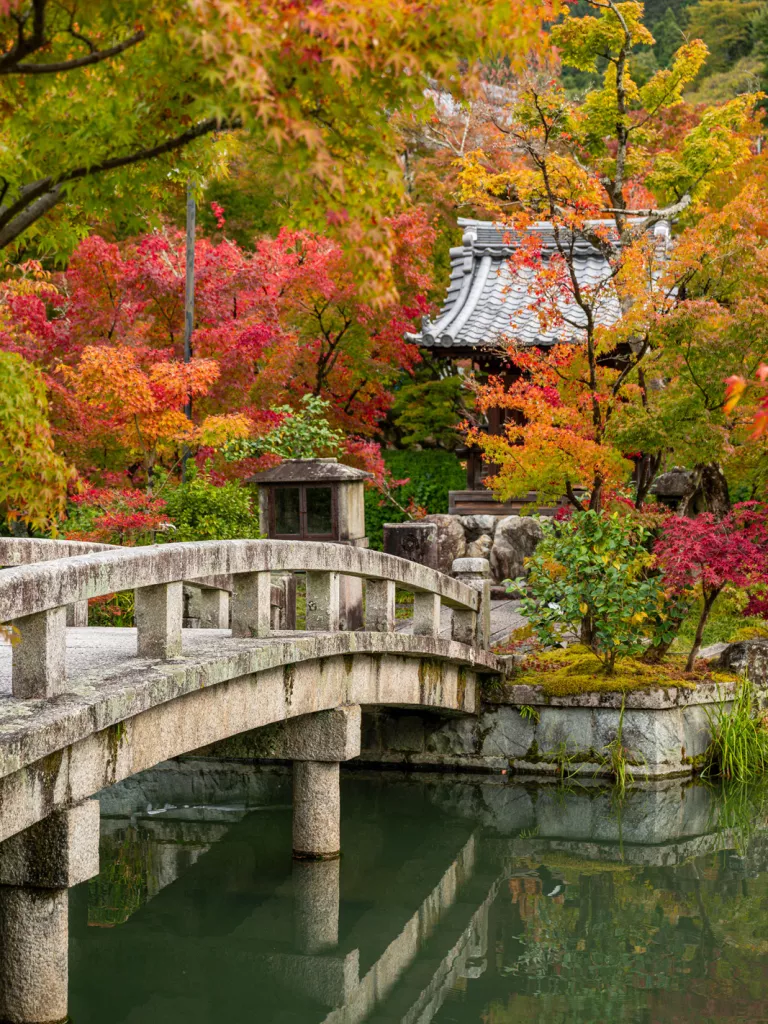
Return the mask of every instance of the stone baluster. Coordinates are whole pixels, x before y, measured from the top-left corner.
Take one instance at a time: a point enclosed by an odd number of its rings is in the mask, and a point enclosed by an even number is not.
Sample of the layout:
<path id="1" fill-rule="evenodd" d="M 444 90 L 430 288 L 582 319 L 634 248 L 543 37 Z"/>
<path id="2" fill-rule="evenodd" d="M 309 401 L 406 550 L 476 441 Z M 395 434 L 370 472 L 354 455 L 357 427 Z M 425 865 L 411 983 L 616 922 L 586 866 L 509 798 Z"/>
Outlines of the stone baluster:
<path id="1" fill-rule="evenodd" d="M 138 588 L 135 591 L 135 618 L 137 630 L 137 652 L 140 657 L 167 660 L 180 657 L 182 649 L 183 584 L 179 581 Z"/>
<path id="2" fill-rule="evenodd" d="M 266 571 L 239 574 L 233 577 L 232 610 L 232 637 L 255 637 L 264 638 L 269 636 L 271 631 L 271 573 Z"/>
<path id="3" fill-rule="evenodd" d="M 373 632 L 392 632 L 395 627 L 395 582 L 388 580 L 376 580 L 370 579 L 366 581 L 365 594 L 365 630 Z"/>
<path id="4" fill-rule="evenodd" d="M 88 600 L 79 601 L 67 606 L 66 625 L 69 627 L 88 627 Z"/>
<path id="5" fill-rule="evenodd" d="M 68 889 L 98 874 L 99 810 L 98 801 L 87 801 L 70 809 L 58 812 L 0 844 L 0 1020 L 25 1024 L 68 1019 Z"/>
<path id="6" fill-rule="evenodd" d="M 428 593 L 414 593 L 413 622 L 413 635 L 422 635 L 438 637 L 440 629 L 441 599 L 439 595 Z"/>
<path id="7" fill-rule="evenodd" d="M 13 623 L 17 633 L 16 642 L 12 648 L 12 694 L 22 699 L 43 699 L 55 696 L 63 690 L 66 676 L 66 630 L 67 610 L 64 606 L 17 618 Z"/>
<path id="8" fill-rule="evenodd" d="M 340 609 L 339 590 L 339 574 L 335 572 L 315 572 L 311 571 L 306 573 L 306 629 L 313 631 L 337 631 L 339 627 L 339 613 Z"/>
<path id="9" fill-rule="evenodd" d="M 452 638 L 462 643 L 478 644 L 487 650 L 490 644 L 490 562 L 483 558 L 460 558 L 453 561 L 452 572 L 456 579 L 479 592 L 480 596 L 480 607 L 478 613 L 454 608 L 452 624 Z"/>

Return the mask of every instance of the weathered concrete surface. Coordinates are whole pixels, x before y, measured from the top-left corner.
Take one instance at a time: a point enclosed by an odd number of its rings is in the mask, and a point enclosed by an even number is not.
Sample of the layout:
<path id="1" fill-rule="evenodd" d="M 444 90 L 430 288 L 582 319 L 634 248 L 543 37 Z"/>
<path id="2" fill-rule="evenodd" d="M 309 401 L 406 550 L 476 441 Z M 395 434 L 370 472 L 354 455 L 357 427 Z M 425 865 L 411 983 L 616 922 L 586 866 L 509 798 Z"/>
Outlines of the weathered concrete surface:
<path id="1" fill-rule="evenodd" d="M 63 891 L 0 887 L 0 1020 L 17 1024 L 46 1024 L 64 1021 L 67 1017 L 68 973 L 68 892 Z"/>
<path id="2" fill-rule="evenodd" d="M 68 680 L 69 693 L 53 700 L 32 702 L 0 697 L 0 842 L 67 804 L 90 797 L 104 787 L 168 759 L 265 725 L 346 704 L 416 706 L 470 714 L 476 709 L 477 672 L 496 672 L 500 662 L 486 652 L 434 637 L 367 633 L 291 634 L 266 640 L 232 638 L 218 630 L 184 631 L 183 657 L 173 662 L 149 662 L 126 650 L 124 658 L 111 659 L 89 646 L 111 633 L 124 649 L 136 640 L 132 630 L 70 630 L 85 635 L 84 661 L 90 668 Z"/>
<path id="3" fill-rule="evenodd" d="M 18 635 L 12 666 L 12 687 L 14 695 L 22 699 L 46 698 L 54 696 L 65 689 L 66 633 L 67 608 L 61 607 L 20 617 L 14 624 Z"/>
<path id="4" fill-rule="evenodd" d="M 352 759 L 360 755 L 361 733 L 361 710 L 359 705 L 344 705 L 334 709 L 288 719 L 223 741 L 200 752 L 204 755 L 226 758 L 265 758 L 287 760 L 304 760 L 338 762 Z"/>
<path id="5" fill-rule="evenodd" d="M 0 885 L 56 889 L 70 888 L 97 875 L 99 871 L 100 808 L 97 800 L 87 800 L 71 808 L 57 812 L 40 822 L 0 843 Z"/>

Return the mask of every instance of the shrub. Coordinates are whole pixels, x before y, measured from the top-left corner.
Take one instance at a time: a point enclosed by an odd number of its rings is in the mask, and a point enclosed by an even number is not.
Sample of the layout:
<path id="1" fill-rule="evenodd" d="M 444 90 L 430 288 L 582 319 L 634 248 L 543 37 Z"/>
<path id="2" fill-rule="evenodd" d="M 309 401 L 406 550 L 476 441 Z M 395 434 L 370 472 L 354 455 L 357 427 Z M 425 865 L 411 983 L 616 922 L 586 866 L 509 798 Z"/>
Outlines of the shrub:
<path id="1" fill-rule="evenodd" d="M 258 513 L 255 507 L 255 496 L 248 487 L 237 482 L 228 482 L 220 485 L 213 483 L 205 473 L 195 473 L 194 468 L 190 466 L 190 478 L 184 483 L 166 493 L 166 512 L 176 528 L 163 536 L 166 541 L 186 541 L 249 538 L 260 537 Z"/>
<path id="2" fill-rule="evenodd" d="M 527 595 L 521 609 L 542 641 L 549 645 L 557 644 L 568 634 L 577 635 L 600 661 L 606 672 L 613 673 L 617 657 L 635 656 L 645 649 L 649 628 L 665 629 L 664 594 L 660 578 L 648 573 L 653 558 L 643 546 L 649 537 L 646 528 L 615 513 L 606 516 L 591 510 L 577 513 L 562 522 L 540 519 L 544 535 L 528 565 Z"/>
<path id="3" fill-rule="evenodd" d="M 67 509 L 67 517 L 62 528 L 63 535 L 68 539 L 125 545 L 151 544 L 156 542 L 159 533 L 164 533 L 171 525 L 167 513 L 165 501 L 142 491 L 129 488 L 104 488 L 88 486 L 81 492 L 70 496 Z"/>
<path id="4" fill-rule="evenodd" d="M 394 479 L 406 481 L 393 489 L 393 497 L 403 509 L 413 504 L 425 508 L 429 514 L 448 513 L 448 491 L 466 489 L 466 471 L 454 453 L 436 449 L 419 451 L 389 450 L 382 453 L 388 471 Z M 381 551 L 383 544 L 383 524 L 404 522 L 408 516 L 375 490 L 367 488 L 365 500 L 366 531 L 371 547 Z"/>
<path id="5" fill-rule="evenodd" d="M 755 502 L 746 502 L 734 506 L 726 516 L 718 520 L 710 512 L 694 517 L 669 516 L 654 549 L 665 578 L 673 592 L 689 599 L 700 593 L 702 600 L 701 610 L 686 668 L 691 671 L 701 645 L 708 618 L 719 596 L 728 585 L 739 587 L 762 586 L 768 584 L 768 507 Z"/>

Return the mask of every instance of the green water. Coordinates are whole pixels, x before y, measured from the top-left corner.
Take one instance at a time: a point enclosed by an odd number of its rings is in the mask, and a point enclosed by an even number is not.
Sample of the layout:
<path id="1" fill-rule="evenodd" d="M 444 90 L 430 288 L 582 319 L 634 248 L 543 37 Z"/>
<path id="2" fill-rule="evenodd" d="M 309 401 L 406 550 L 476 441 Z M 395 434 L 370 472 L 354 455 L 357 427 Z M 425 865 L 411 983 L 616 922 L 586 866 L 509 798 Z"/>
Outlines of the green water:
<path id="1" fill-rule="evenodd" d="M 241 766 L 213 771 L 188 764 L 178 769 L 149 773 L 106 795 L 102 810 L 102 869 L 100 877 L 70 893 L 70 1014 L 74 1024 L 242 1024 L 353 1024 L 364 1021 L 578 1024 L 768 1021 L 768 809 L 760 791 L 718 792 L 673 781 L 631 793 L 621 805 L 602 787 L 563 792 L 552 786 L 516 784 L 498 777 L 347 775 L 342 781 L 342 861 L 335 864 L 293 865 L 290 856 L 290 779 L 280 772 L 256 773 Z"/>

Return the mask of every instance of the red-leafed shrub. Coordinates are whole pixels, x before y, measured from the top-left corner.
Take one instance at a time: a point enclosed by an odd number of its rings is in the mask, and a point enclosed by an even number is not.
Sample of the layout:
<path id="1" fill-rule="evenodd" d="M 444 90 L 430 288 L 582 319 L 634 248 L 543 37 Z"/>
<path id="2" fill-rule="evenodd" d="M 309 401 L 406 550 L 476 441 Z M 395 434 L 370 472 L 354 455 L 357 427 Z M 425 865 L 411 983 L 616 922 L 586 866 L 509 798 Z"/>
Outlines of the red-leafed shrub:
<path id="1" fill-rule="evenodd" d="M 740 588 L 768 584 L 768 506 L 753 501 L 734 506 L 727 516 L 718 521 L 710 512 L 691 518 L 671 515 L 667 518 L 654 550 L 668 586 L 673 594 L 692 598 L 699 590 L 704 601 L 687 667 L 691 671 L 699 650 L 705 626 L 716 600 L 729 583 Z"/>

